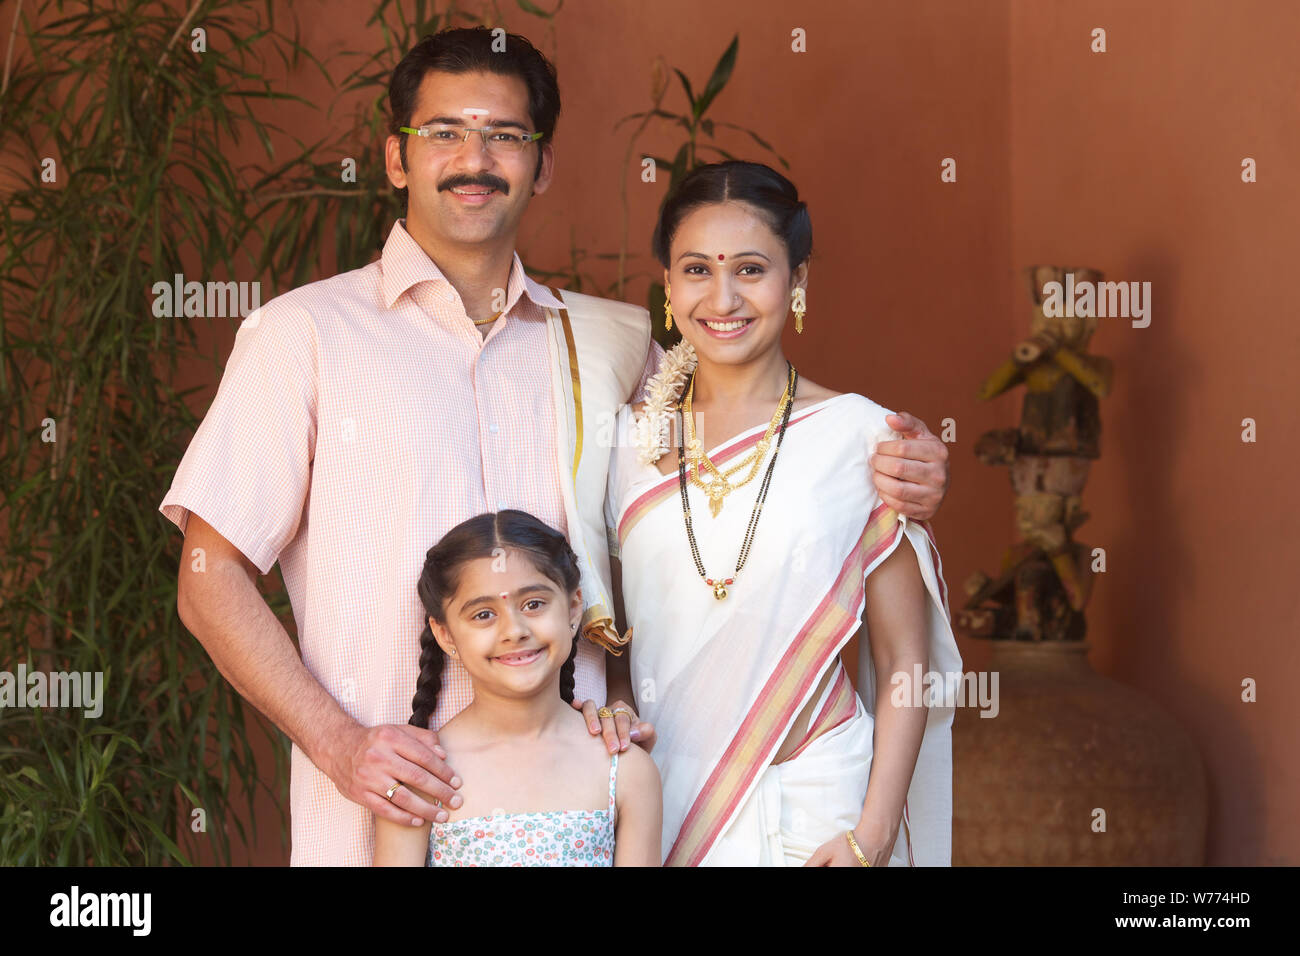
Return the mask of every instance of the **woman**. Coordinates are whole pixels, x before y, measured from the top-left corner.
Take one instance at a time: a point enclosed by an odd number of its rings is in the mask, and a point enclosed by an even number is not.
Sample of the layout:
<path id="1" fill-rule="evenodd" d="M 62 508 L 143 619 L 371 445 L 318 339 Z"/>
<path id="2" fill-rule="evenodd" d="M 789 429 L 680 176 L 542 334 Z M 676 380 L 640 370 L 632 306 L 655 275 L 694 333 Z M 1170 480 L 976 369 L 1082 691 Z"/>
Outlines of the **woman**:
<path id="1" fill-rule="evenodd" d="M 802 333 L 811 242 L 809 213 L 789 180 L 760 163 L 729 162 L 697 168 L 665 202 L 653 237 L 668 293 L 665 321 L 679 325 L 684 342 L 667 354 L 644 404 L 622 409 L 608 486 L 606 517 L 631 640 L 626 655 L 609 659 L 609 700 L 634 701 L 657 732 L 653 751 L 664 787 L 663 854 L 667 865 L 946 865 L 950 863 L 952 709 L 913 686 L 920 674 L 960 672 L 937 551 L 926 529 L 881 503 L 867 464 L 877 441 L 899 437 L 885 424 L 886 409 L 856 393 L 838 393 L 800 376 L 782 353 L 780 338 L 791 310 Z M 871 646 L 860 647 L 856 694 L 839 656 L 856 633 L 863 609 Z M 811 320 L 809 333 L 834 336 L 829 321 Z"/>

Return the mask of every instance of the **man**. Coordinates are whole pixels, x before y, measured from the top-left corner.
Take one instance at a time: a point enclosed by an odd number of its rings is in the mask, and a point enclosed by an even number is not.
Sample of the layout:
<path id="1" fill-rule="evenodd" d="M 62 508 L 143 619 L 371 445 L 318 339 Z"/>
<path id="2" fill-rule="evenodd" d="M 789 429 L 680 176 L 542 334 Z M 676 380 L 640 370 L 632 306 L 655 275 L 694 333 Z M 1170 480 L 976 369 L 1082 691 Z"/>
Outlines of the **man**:
<path id="1" fill-rule="evenodd" d="M 633 735 L 628 715 L 598 718 L 595 701 L 605 701 L 603 644 L 609 644 L 608 579 L 601 516 L 608 449 L 589 439 L 593 426 L 621 402 L 638 400 L 663 351 L 649 341 L 649 316 L 636 306 L 546 289 L 526 276 L 513 246 L 529 199 L 550 187 L 556 160 L 552 140 L 561 102 L 553 68 L 523 37 L 507 34 L 505 50 L 493 51 L 490 30 L 449 30 L 424 39 L 396 67 L 390 85 L 393 132 L 385 144 L 388 177 L 407 197 L 407 217 L 395 225 L 377 262 L 271 299 L 240 328 L 218 391 L 159 509 L 186 533 L 177 594 L 179 614 L 232 685 L 291 738 L 292 864 L 367 865 L 372 855 L 373 814 L 412 825 L 449 815 L 411 792 L 415 787 L 456 809 L 460 784 L 435 731 L 470 701 L 470 683 L 461 665 L 449 661 L 432 729 L 408 726 L 424 614 L 415 587 L 426 552 L 449 528 L 480 512 L 523 508 L 564 532 L 582 556 L 586 625 L 576 664 L 575 700 L 612 749 Z M 877 484 L 888 503 L 921 520 L 935 513 L 947 485 L 946 449 L 915 419 L 901 415 L 896 428 L 919 439 L 879 447 L 911 456 L 878 460 Z M 254 572 L 267 573 L 279 560 L 298 626 L 301 656 L 256 589 Z M 643 746 L 653 745 L 653 727 L 636 726 Z"/>

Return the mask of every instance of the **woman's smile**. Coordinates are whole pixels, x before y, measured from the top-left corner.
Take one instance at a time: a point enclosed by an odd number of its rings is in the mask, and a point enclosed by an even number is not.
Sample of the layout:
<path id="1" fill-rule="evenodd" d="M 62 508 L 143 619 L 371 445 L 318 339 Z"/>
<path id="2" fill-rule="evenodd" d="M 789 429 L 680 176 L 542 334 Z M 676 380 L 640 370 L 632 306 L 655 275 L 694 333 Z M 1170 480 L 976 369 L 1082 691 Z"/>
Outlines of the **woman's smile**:
<path id="1" fill-rule="evenodd" d="M 728 339 L 740 337 L 752 326 L 755 320 L 750 318 L 724 319 L 703 318 L 695 320 L 700 323 L 709 335 L 718 338 Z"/>

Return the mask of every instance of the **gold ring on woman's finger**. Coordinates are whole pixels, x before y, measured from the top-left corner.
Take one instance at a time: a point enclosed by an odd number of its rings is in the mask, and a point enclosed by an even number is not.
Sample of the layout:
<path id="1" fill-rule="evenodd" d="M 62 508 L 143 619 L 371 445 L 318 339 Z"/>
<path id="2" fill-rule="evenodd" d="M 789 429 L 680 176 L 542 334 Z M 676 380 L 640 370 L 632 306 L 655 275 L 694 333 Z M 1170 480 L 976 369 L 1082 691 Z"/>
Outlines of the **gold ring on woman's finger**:
<path id="1" fill-rule="evenodd" d="M 612 718 L 615 714 L 606 706 L 598 708 L 597 716 L 601 718 Z"/>
<path id="2" fill-rule="evenodd" d="M 386 792 L 387 799 L 391 802 L 395 791 L 404 785 L 400 781 L 394 783 Z"/>
<path id="3" fill-rule="evenodd" d="M 631 711 L 626 708 L 620 707 L 614 709 L 613 714 L 616 715 L 619 713 L 627 714 L 629 716 L 629 720 L 633 720 L 634 716 Z"/>

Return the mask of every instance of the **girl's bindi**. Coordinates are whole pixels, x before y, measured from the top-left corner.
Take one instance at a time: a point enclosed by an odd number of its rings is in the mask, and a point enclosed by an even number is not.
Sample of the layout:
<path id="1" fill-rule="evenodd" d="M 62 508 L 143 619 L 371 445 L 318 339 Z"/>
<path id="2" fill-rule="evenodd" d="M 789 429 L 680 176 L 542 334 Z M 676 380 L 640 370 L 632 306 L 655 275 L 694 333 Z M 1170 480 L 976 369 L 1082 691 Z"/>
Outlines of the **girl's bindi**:
<path id="1" fill-rule="evenodd" d="M 718 255 L 718 260 L 720 261 L 724 261 L 725 257 L 722 253 Z"/>

